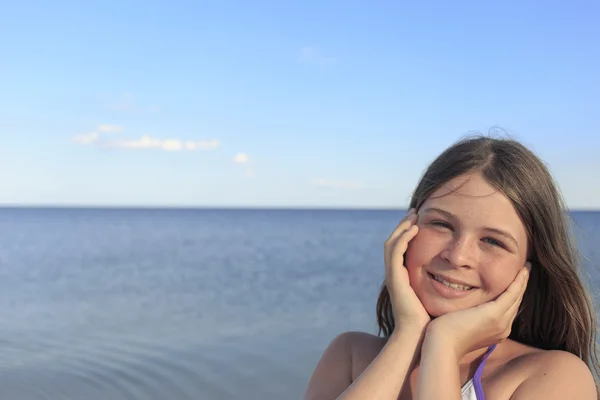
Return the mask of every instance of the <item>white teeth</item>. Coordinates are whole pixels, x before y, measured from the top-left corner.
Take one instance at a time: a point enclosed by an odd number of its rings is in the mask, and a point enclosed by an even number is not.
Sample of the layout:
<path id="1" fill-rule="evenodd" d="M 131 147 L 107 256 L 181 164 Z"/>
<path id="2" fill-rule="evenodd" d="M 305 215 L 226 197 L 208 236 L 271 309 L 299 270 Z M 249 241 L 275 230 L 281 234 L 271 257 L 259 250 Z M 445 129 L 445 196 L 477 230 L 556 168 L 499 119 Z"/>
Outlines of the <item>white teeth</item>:
<path id="1" fill-rule="evenodd" d="M 438 277 L 434 275 L 432 275 L 436 281 L 437 281 L 445 285 L 445 286 L 460 290 L 469 290 L 473 288 L 470 286 L 463 285 L 451 283 Z"/>

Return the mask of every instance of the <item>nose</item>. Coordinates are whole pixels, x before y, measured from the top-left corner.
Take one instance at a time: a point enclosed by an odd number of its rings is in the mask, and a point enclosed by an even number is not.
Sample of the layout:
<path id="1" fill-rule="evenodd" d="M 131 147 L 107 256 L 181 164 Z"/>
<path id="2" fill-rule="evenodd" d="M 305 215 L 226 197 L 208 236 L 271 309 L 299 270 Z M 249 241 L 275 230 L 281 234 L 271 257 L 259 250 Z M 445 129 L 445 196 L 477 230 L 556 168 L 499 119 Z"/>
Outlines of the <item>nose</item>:
<path id="1" fill-rule="evenodd" d="M 467 237 L 453 237 L 446 245 L 441 254 L 444 259 L 453 266 L 459 268 L 465 267 L 466 268 L 473 268 L 476 250 L 473 241 Z"/>

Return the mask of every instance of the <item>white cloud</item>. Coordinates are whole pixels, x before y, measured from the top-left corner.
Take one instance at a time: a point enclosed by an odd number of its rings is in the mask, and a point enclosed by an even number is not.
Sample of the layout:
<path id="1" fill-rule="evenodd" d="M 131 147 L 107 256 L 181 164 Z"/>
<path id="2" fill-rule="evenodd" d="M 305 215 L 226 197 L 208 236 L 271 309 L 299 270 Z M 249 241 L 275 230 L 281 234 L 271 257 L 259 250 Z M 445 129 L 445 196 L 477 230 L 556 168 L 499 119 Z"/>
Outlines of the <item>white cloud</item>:
<path id="1" fill-rule="evenodd" d="M 340 189 L 355 190 L 362 189 L 363 185 L 359 182 L 353 181 L 343 181 L 333 180 L 322 178 L 312 179 L 311 184 L 315 186 L 333 188 Z"/>
<path id="2" fill-rule="evenodd" d="M 337 63 L 337 59 L 333 57 L 324 54 L 317 48 L 313 46 L 304 46 L 300 51 L 299 57 L 301 61 L 317 65 L 324 66 L 329 66 Z"/>
<path id="3" fill-rule="evenodd" d="M 143 136 L 137 139 L 130 139 L 108 140 L 104 139 L 105 135 L 124 131 L 123 126 L 104 124 L 97 127 L 95 132 L 74 136 L 72 139 L 73 142 L 84 145 L 95 145 L 101 147 L 106 147 L 126 149 L 155 149 L 169 151 L 182 151 L 213 150 L 220 146 L 220 142 L 216 139 L 208 140 L 184 140 L 169 138 L 163 139 L 155 138 L 148 136 Z"/>
<path id="4" fill-rule="evenodd" d="M 73 142 L 78 143 L 84 145 L 89 145 L 98 141 L 99 137 L 99 134 L 95 132 L 90 132 L 92 133 L 83 134 L 75 136 L 72 139 Z"/>
<path id="5" fill-rule="evenodd" d="M 220 142 L 216 139 L 211 140 L 196 141 L 173 139 L 165 139 L 153 138 L 149 136 L 145 136 L 134 140 L 117 140 L 106 143 L 108 147 L 127 149 L 155 149 L 169 151 L 178 151 L 213 150 L 220 146 Z"/>
<path id="6" fill-rule="evenodd" d="M 247 154 L 245 153 L 237 153 L 234 158 L 234 162 L 239 164 L 243 163 L 247 163 L 249 160 L 249 158 Z"/>
<path id="7" fill-rule="evenodd" d="M 105 133 L 119 133 L 123 131 L 123 127 L 118 125 L 117 125 L 104 124 L 99 126 L 97 130 L 100 132 Z"/>
<path id="8" fill-rule="evenodd" d="M 234 163 L 241 165 L 241 167 L 244 171 L 244 175 L 248 178 L 254 178 L 255 174 L 251 164 L 252 164 L 251 160 L 247 153 L 241 152 L 240 152 L 235 155 L 233 159 Z"/>

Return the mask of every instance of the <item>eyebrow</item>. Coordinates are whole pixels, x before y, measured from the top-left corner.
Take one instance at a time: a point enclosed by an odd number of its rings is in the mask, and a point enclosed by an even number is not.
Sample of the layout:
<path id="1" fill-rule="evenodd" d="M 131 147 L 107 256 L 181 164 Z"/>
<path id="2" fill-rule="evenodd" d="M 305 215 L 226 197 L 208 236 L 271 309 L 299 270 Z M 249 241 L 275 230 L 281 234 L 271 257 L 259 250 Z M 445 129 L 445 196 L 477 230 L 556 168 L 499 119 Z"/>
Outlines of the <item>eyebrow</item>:
<path id="1" fill-rule="evenodd" d="M 489 232 L 495 233 L 504 237 L 512 241 L 518 249 L 519 245 L 516 239 L 509 233 L 503 230 L 496 228 L 488 227 L 484 227 L 483 230 Z M 445 210 L 433 207 L 429 207 L 424 210 L 425 213 L 433 211 L 443 215 L 451 219 L 458 219 L 455 215 Z"/>

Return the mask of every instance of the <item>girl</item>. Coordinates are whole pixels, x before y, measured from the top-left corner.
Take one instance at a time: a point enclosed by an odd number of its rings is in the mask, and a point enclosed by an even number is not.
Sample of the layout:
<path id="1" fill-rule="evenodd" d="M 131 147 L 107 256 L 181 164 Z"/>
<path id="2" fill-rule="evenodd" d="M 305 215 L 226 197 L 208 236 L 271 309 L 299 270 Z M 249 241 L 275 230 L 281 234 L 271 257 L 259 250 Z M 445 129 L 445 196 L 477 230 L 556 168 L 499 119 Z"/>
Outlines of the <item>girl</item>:
<path id="1" fill-rule="evenodd" d="M 600 372 L 596 347 L 597 322 L 591 299 L 580 279 L 575 245 L 563 216 L 563 202 L 548 170 L 532 152 L 514 140 L 476 137 L 459 141 L 439 155 L 424 173 L 411 199 L 410 211 L 389 237 L 384 245 L 386 276 L 377 303 L 378 336 L 357 332 L 346 332 L 336 337 L 325 350 L 310 380 L 305 395 L 306 400 L 426 399 L 445 400 L 539 400 L 563 399 L 598 400 L 598 384 L 593 376 Z"/>

